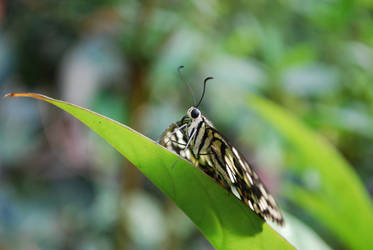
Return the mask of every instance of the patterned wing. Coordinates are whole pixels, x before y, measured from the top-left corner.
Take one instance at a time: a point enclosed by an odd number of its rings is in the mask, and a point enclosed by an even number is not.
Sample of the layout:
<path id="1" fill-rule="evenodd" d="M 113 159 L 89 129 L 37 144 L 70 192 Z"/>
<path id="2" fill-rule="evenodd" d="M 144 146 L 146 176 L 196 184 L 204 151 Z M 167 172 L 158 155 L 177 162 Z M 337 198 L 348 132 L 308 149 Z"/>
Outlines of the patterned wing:
<path id="1" fill-rule="evenodd" d="M 221 176 L 226 180 L 232 193 L 241 200 L 255 212 L 263 218 L 271 220 L 281 225 L 284 225 L 284 220 L 280 211 L 273 197 L 267 190 L 257 174 L 252 168 L 248 162 L 237 149 L 232 146 L 215 128 L 211 127 L 206 123 L 206 131 L 212 139 L 209 143 L 205 150 L 205 154 L 200 156 L 200 161 L 206 162 L 209 164 L 214 165 L 216 170 L 219 171 Z M 211 160 L 202 159 L 206 157 Z"/>
<path id="2" fill-rule="evenodd" d="M 274 199 L 267 190 L 258 176 L 244 157 L 214 128 L 212 124 L 207 118 L 203 117 L 201 125 L 196 128 L 196 136 L 192 139 L 188 148 L 185 148 L 189 139 L 187 135 L 187 129 L 193 126 L 181 121 L 171 124 L 161 136 L 160 144 L 189 161 L 208 175 L 224 188 L 231 192 L 255 212 L 264 219 L 272 220 L 280 225 L 285 224 L 282 215 Z"/>
<path id="3" fill-rule="evenodd" d="M 201 170 L 212 178 L 219 184 L 223 187 L 229 190 L 229 186 L 226 182 L 224 178 L 222 178 L 213 166 L 206 163 L 202 161 L 200 157 L 194 154 L 190 147 L 186 148 L 185 149 L 188 139 L 186 131 L 185 123 L 182 120 L 177 122 L 170 125 L 163 133 L 159 143 L 166 148 L 182 157 L 186 160 L 190 162 L 195 166 Z"/>
<path id="4" fill-rule="evenodd" d="M 173 123 L 164 131 L 161 138 L 159 143 L 171 151 L 174 152 L 182 157 L 188 161 L 192 161 L 191 157 L 191 153 L 192 154 L 190 149 L 185 149 L 185 147 L 187 143 L 187 139 L 185 134 L 185 130 L 183 127 L 184 123 L 182 121 L 178 121 L 180 122 Z"/>

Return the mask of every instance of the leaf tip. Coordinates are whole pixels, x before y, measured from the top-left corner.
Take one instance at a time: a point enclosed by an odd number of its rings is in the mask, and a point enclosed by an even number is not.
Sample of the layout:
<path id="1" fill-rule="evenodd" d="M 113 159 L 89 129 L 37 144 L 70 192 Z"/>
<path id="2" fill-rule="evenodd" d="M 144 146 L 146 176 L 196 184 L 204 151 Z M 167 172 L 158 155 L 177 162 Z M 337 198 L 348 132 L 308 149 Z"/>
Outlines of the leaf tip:
<path id="1" fill-rule="evenodd" d="M 3 98 L 13 97 L 17 94 L 13 93 L 8 93 L 4 95 Z"/>
<path id="2" fill-rule="evenodd" d="M 29 97 L 33 95 L 32 93 L 8 93 L 4 95 L 4 98 L 13 97 Z"/>
<path id="3" fill-rule="evenodd" d="M 45 100 L 48 99 L 48 98 L 42 95 L 34 93 L 8 93 L 3 96 L 3 98 L 14 97 L 27 97 L 39 99 Z"/>

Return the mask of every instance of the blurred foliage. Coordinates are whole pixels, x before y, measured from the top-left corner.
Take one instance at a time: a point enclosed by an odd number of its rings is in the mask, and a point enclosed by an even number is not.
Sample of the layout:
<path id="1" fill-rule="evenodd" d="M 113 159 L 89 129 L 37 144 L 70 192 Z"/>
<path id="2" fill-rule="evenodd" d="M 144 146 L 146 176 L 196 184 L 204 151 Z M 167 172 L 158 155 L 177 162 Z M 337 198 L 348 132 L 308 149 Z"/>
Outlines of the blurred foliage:
<path id="1" fill-rule="evenodd" d="M 293 182 L 289 182 L 284 193 L 287 198 L 308 212 L 321 224 L 327 227 L 331 231 L 339 237 L 340 241 L 344 243 L 352 249 L 369 249 L 373 247 L 373 243 L 369 231 L 373 226 L 373 207 L 370 198 L 367 194 L 349 165 L 329 144 L 287 113 L 269 102 L 257 97 L 254 95 L 249 95 L 249 106 L 276 128 L 279 132 L 290 145 L 289 150 L 294 155 L 293 160 L 287 171 L 288 175 L 293 177 Z M 350 213 L 355 210 L 360 213 Z"/>
<path id="2" fill-rule="evenodd" d="M 294 156 L 280 136 L 253 113 L 248 113 L 245 107 L 248 92 L 256 92 L 289 110 L 335 146 L 352 166 L 369 193 L 373 195 L 373 170 L 372 166 L 373 144 L 373 35 L 372 2 L 367 0 L 313 1 L 150 1 L 16 0 L 8 1 L 0 0 L 0 94 L 22 90 L 42 93 L 87 107 L 125 123 L 156 139 L 170 123 L 180 118 L 191 103 L 191 98 L 176 72 L 178 65 L 185 65 L 184 76 L 199 93 L 203 77 L 213 75 L 216 80 L 210 82 L 202 109 L 225 136 L 230 138 L 256 167 L 269 188 L 277 195 L 283 209 L 290 212 L 311 228 L 333 248 L 343 249 L 348 247 L 329 230 L 316 222 L 314 217 L 285 198 L 283 183 L 291 183 L 297 180 L 287 172 L 287 166 L 294 164 Z M 209 247 L 191 224 L 154 186 L 130 167 L 122 168 L 122 159 L 100 139 L 75 122 L 50 109 L 26 100 L 11 102 L 0 100 L 0 248 L 11 249 L 200 249 Z M 141 210 L 144 216 L 133 216 Z"/>

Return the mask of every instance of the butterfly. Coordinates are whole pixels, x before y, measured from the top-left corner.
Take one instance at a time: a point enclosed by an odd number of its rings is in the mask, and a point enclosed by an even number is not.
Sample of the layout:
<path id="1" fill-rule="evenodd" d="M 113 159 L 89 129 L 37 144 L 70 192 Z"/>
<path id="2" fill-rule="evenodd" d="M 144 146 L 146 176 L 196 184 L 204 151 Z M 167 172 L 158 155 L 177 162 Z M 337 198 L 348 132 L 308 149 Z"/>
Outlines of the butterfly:
<path id="1" fill-rule="evenodd" d="M 160 140 L 160 144 L 190 162 L 196 167 L 204 172 L 219 184 L 238 198 L 252 210 L 262 218 L 268 220 L 272 221 L 280 225 L 284 225 L 284 220 L 279 208 L 271 194 L 269 193 L 258 175 L 240 152 L 233 146 L 228 141 L 201 112 L 198 108 L 205 94 L 206 84 L 213 77 L 207 77 L 204 81 L 204 85 L 202 95 L 197 105 L 191 106 L 181 120 L 170 125 L 163 133 Z M 180 66 L 178 70 L 180 70 L 184 66 Z M 192 88 L 186 83 L 190 90 Z"/>

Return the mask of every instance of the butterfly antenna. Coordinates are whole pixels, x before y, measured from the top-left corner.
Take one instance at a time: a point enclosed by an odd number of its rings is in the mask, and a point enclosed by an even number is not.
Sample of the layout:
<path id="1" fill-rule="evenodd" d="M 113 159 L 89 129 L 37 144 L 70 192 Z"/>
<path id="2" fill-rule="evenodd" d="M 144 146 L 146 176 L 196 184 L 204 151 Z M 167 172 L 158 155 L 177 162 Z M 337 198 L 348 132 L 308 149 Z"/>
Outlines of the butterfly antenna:
<path id="1" fill-rule="evenodd" d="M 204 81 L 204 85 L 202 95 L 197 105 L 198 106 L 194 106 L 197 108 L 201 103 L 203 99 L 205 92 L 206 88 L 206 84 L 208 80 L 214 79 L 213 77 L 209 76 L 210 77 L 206 77 Z"/>
<path id="2" fill-rule="evenodd" d="M 181 68 L 182 69 L 185 67 L 182 65 L 180 66 L 179 66 L 177 70 L 178 72 L 180 77 L 187 86 L 191 94 L 193 99 L 194 105 L 196 104 L 196 99 L 194 95 L 193 90 L 188 82 L 186 81 L 181 72 Z"/>

